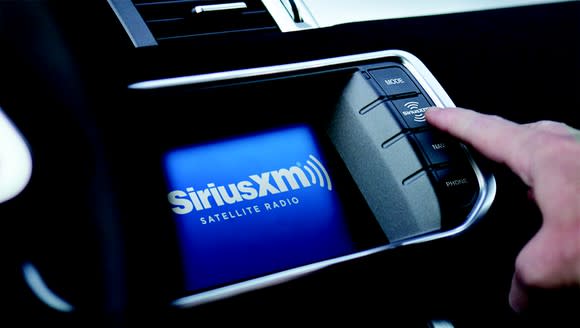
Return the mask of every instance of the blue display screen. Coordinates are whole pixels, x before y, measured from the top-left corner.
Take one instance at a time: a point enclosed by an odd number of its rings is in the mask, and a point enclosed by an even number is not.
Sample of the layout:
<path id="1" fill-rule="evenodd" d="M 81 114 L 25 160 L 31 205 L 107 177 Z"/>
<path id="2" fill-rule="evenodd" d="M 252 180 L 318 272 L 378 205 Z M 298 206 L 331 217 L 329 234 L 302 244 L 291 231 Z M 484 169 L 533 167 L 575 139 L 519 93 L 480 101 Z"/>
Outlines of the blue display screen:
<path id="1" fill-rule="evenodd" d="M 355 248 L 336 189 L 333 185 L 333 177 L 329 175 L 328 164 L 310 127 L 300 125 L 213 143 L 176 149 L 165 154 L 164 161 L 168 187 L 167 201 L 173 215 L 180 244 L 183 263 L 185 288 L 191 291 L 210 289 L 354 252 Z"/>

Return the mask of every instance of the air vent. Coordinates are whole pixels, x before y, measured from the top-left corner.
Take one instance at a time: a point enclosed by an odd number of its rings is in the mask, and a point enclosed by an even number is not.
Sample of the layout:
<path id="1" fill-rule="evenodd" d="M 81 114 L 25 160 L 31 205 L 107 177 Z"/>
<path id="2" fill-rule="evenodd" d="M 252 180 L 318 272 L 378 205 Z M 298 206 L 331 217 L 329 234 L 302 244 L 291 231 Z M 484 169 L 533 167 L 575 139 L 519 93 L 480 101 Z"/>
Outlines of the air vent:
<path id="1" fill-rule="evenodd" d="M 276 23 L 260 0 L 244 0 L 240 1 L 230 0 L 212 1 L 202 0 L 108 0 L 128 32 L 136 46 L 154 45 L 165 40 L 179 39 L 207 35 L 247 32 L 265 30 L 278 30 Z M 147 40 L 144 42 L 135 42 L 140 40 Z"/>

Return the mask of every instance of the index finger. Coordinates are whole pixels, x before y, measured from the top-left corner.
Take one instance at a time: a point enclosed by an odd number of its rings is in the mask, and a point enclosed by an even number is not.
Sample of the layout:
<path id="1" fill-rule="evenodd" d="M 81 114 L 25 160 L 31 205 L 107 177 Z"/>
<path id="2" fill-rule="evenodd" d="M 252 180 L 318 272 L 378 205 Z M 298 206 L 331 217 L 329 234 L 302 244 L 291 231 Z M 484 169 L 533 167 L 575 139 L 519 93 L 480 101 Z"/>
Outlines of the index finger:
<path id="1" fill-rule="evenodd" d="M 520 125 L 497 116 L 482 114 L 468 109 L 452 108 L 448 108 L 440 110 L 429 110 L 426 114 L 428 122 L 432 125 L 454 136 L 468 144 L 487 157 L 498 162 L 504 163 L 509 167 L 529 185 L 531 181 L 530 176 L 530 165 L 533 152 L 538 145 L 534 143 L 530 130 Z"/>

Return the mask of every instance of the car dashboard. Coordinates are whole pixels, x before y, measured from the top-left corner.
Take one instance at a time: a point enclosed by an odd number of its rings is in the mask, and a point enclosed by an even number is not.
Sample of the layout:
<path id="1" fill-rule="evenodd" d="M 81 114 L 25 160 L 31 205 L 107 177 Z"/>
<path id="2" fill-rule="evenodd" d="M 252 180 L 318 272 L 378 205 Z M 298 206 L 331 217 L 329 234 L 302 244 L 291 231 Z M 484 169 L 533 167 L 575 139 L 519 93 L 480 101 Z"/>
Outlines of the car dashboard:
<path id="1" fill-rule="evenodd" d="M 573 317 L 571 309 L 553 303 L 549 310 L 519 316 L 510 309 L 507 298 L 517 254 L 542 224 L 540 212 L 527 196 L 527 188 L 509 169 L 430 129 L 423 116 L 427 107 L 462 107 L 524 123 L 548 119 L 579 127 L 580 77 L 580 5 L 579 1 L 485 1 L 470 5 L 463 1 L 448 1 L 447 6 L 423 1 L 300 1 L 102 0 L 80 1 L 0 1 L 0 209 L 4 302 L 3 317 L 25 325 L 52 323 L 66 328 L 87 325 L 122 327 L 150 324 L 177 327 L 196 325 L 377 323 L 389 327 L 464 327 L 495 326 L 528 327 L 539 321 Z M 254 223 L 268 213 L 276 213 L 277 225 Z"/>

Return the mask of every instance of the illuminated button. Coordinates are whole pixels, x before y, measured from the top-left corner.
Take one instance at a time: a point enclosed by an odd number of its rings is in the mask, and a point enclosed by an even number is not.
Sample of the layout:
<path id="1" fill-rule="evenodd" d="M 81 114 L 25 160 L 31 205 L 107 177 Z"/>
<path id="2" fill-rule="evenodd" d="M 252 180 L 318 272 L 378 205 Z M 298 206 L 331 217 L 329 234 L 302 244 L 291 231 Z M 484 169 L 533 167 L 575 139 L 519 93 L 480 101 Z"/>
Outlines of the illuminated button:
<path id="1" fill-rule="evenodd" d="M 370 73 L 378 83 L 388 97 L 404 94 L 416 93 L 420 93 L 419 90 L 411 79 L 401 68 L 397 67 L 388 67 L 390 68 L 377 69 L 369 71 Z"/>
<path id="2" fill-rule="evenodd" d="M 414 134 L 426 158 L 430 165 L 436 165 L 452 161 L 455 159 L 460 158 L 462 152 L 459 144 L 443 134 L 433 131 L 425 131 Z"/>
<path id="3" fill-rule="evenodd" d="M 416 128 L 423 127 L 428 125 L 426 119 L 425 113 L 428 108 L 432 106 L 425 97 L 420 95 L 415 97 L 401 99 L 397 100 L 393 100 L 392 103 L 396 110 L 399 112 L 408 128 Z"/>

